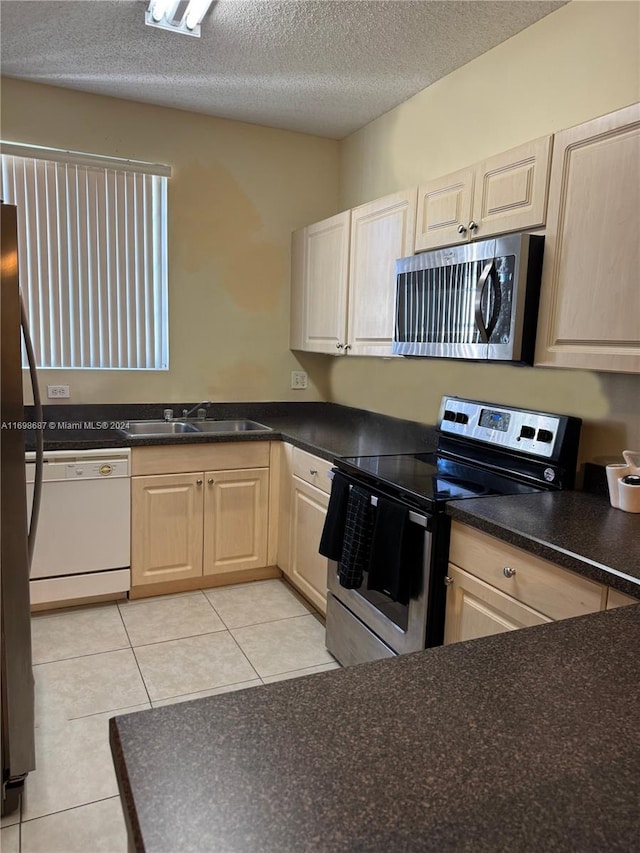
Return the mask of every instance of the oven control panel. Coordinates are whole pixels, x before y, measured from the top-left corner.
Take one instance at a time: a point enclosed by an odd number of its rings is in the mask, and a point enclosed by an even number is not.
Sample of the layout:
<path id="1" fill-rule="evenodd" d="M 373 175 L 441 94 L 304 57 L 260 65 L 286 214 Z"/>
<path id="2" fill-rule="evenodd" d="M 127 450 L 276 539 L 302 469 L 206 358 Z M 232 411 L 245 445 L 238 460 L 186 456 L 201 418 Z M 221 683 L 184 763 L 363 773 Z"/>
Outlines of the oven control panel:
<path id="1" fill-rule="evenodd" d="M 451 397 L 445 397 L 442 402 L 439 418 L 439 428 L 442 433 L 453 435 L 470 440 L 477 440 L 499 447 L 531 455 L 552 458 L 559 440 L 562 416 L 542 413 Z"/>

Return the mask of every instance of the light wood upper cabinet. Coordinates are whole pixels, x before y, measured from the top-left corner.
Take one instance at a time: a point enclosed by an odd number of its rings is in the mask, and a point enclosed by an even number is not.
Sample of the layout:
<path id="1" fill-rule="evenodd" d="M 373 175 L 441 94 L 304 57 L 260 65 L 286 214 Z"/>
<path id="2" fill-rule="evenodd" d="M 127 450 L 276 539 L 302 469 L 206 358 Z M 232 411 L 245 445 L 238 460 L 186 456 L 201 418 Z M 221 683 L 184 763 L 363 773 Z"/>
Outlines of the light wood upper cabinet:
<path id="1" fill-rule="evenodd" d="M 417 187 L 356 207 L 351 213 L 351 238 L 349 276 L 348 345 L 352 354 L 367 355 L 391 355 L 395 308 L 395 260 L 414 253 Z"/>
<path id="2" fill-rule="evenodd" d="M 267 536 L 269 473 L 268 469 L 250 469 L 225 471 L 205 472 L 204 523 L 204 547 L 203 574 L 220 574 L 264 567 L 267 563 Z"/>
<path id="3" fill-rule="evenodd" d="M 464 524 L 454 521 L 451 530 L 450 557 L 445 624 L 445 643 L 474 638 L 517 628 L 599 611 L 606 607 L 607 587 L 592 581 Z"/>
<path id="4" fill-rule="evenodd" d="M 290 347 L 294 349 L 338 355 L 351 353 L 391 356 L 395 301 L 395 259 L 414 253 L 414 242 L 417 190 L 414 188 L 385 197 L 317 223 L 294 233 L 292 240 L 292 274 Z"/>
<path id="5" fill-rule="evenodd" d="M 640 367 L 640 103 L 555 135 L 535 365 L 572 367 L 596 370 L 639 373 Z"/>
<path id="6" fill-rule="evenodd" d="M 415 251 L 466 242 L 470 239 L 480 239 L 512 231 L 528 230 L 541 227 L 545 221 L 551 145 L 551 136 L 545 136 L 489 158 L 471 167 L 419 186 Z"/>
<path id="7" fill-rule="evenodd" d="M 294 349 L 332 354 L 341 353 L 346 342 L 348 265 L 349 255 L 350 211 L 345 211 L 294 233 L 292 241 L 292 277 L 290 346 Z"/>
<path id="8" fill-rule="evenodd" d="M 420 186 L 418 192 L 417 218 L 415 248 L 417 252 L 440 246 L 453 245 L 466 242 L 469 238 L 468 226 L 471 220 L 474 182 L 474 170 L 469 168 L 433 180 Z"/>

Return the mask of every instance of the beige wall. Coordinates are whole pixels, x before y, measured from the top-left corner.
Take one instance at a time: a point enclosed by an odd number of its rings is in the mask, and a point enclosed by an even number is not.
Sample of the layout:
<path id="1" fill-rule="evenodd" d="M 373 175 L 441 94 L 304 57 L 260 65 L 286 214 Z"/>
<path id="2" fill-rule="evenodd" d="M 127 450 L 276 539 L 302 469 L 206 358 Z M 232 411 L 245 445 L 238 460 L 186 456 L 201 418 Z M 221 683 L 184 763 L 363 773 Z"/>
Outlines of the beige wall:
<path id="1" fill-rule="evenodd" d="M 325 400 L 327 365 L 314 363 L 308 391 L 290 391 L 290 372 L 301 364 L 288 349 L 290 234 L 295 228 L 334 213 L 338 202 L 339 142 L 116 99 L 8 79 L 2 79 L 2 137 L 9 140 L 169 164 L 174 171 L 169 183 L 169 266 L 170 370 L 166 372 L 107 371 L 41 371 L 41 384 L 70 384 L 72 402 L 178 401 L 193 400 Z"/>
<path id="2" fill-rule="evenodd" d="M 341 208 L 347 208 L 473 163 L 483 157 L 640 100 L 639 40 L 640 36 L 640 4 L 633 2 L 573 2 L 453 73 L 342 141 Z M 445 393 L 577 415 L 585 419 L 581 459 L 618 453 L 626 447 L 640 448 L 640 377 L 572 370 L 536 369 L 430 360 L 380 359 L 348 357 L 332 360 L 330 395 L 333 401 L 426 422 L 435 421 L 441 396 Z"/>

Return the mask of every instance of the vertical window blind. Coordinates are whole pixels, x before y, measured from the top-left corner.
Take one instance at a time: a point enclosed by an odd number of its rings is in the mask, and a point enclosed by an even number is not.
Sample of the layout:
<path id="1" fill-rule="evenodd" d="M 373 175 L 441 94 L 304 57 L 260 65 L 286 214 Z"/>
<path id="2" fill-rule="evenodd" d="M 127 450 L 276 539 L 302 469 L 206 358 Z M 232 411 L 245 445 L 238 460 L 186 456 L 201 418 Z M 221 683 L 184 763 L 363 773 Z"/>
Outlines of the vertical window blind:
<path id="1" fill-rule="evenodd" d="M 48 368 L 168 369 L 167 234 L 167 167 L 133 163 L 36 148 L 37 156 L 24 156 L 26 147 L 3 144 L 0 192 L 4 201 L 17 206 L 20 280 L 31 328 L 37 365 Z"/>

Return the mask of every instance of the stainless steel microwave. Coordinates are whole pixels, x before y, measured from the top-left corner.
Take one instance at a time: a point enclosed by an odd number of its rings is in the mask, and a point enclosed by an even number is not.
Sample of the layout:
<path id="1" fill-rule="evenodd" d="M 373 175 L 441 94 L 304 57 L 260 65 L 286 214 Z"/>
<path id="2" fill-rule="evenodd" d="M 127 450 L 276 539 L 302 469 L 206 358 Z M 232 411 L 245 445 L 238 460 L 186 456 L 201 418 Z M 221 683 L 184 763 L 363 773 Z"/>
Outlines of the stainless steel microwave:
<path id="1" fill-rule="evenodd" d="M 400 355 L 505 361 L 533 364 L 544 240 L 540 235 L 513 234 L 497 238 L 423 253 L 396 261 L 396 292 L 393 352 Z"/>

